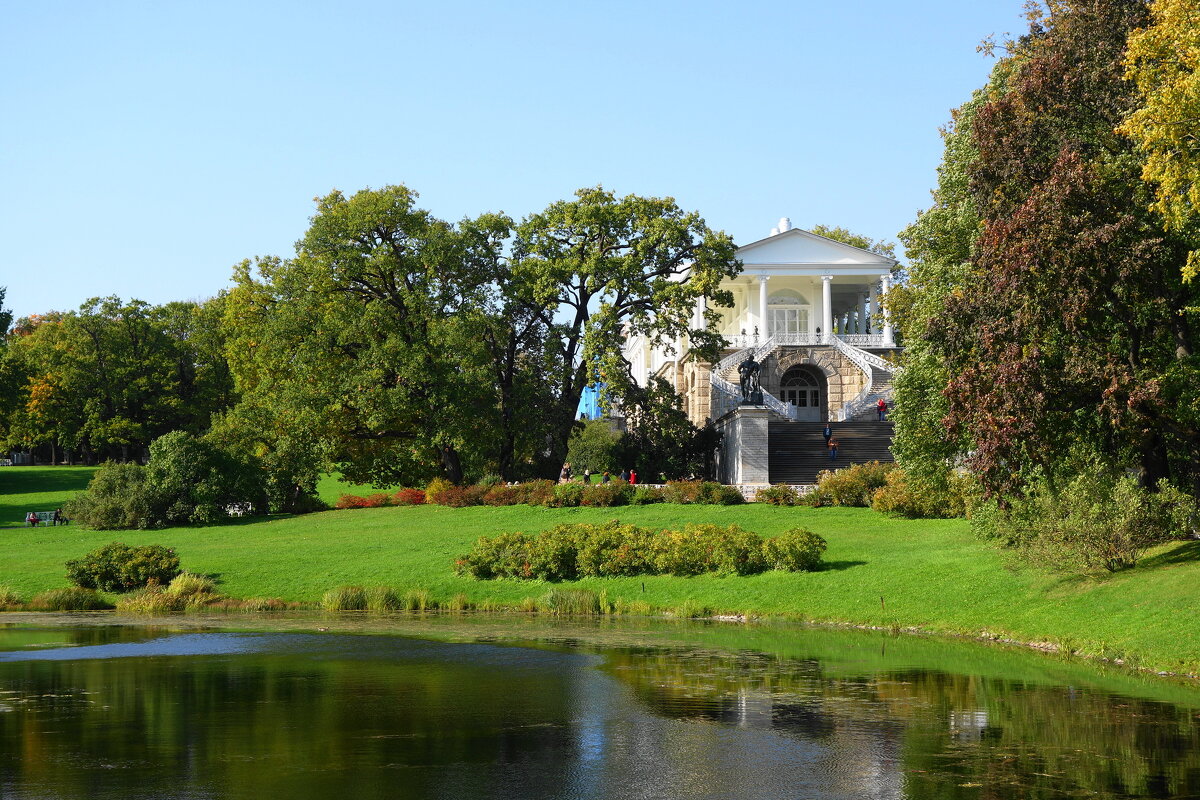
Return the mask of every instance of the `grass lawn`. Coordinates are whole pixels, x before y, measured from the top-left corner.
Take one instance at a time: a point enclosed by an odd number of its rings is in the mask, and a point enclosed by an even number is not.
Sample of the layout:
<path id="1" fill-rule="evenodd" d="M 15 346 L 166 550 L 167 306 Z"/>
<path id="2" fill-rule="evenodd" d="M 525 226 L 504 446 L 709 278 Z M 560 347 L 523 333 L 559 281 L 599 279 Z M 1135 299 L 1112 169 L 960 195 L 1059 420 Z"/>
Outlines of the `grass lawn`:
<path id="1" fill-rule="evenodd" d="M 687 522 L 735 523 L 767 536 L 803 525 L 828 539 L 825 571 L 796 574 L 771 572 L 749 577 L 663 577 L 587 579 L 569 585 L 607 592 L 608 597 L 668 610 L 691 602 L 725 613 L 746 612 L 823 621 L 979 635 L 982 631 L 1026 642 L 1048 641 L 1087 653 L 1129 658 L 1159 670 L 1200 671 L 1200 640 L 1194 623 L 1200 610 L 1200 542 L 1171 543 L 1151 554 L 1138 568 L 1103 578 L 1060 579 L 1013 567 L 999 551 L 975 538 L 963 520 L 895 520 L 864 509 L 652 505 L 604 509 L 550 509 L 526 506 L 454 509 L 432 506 L 335 511 L 290 518 L 242 521 L 219 527 L 95 533 L 76 526 L 0 531 L 0 582 L 25 595 L 65 585 L 63 563 L 109 541 L 175 546 L 186 569 L 218 576 L 222 592 L 237 597 L 273 596 L 313 604 L 329 589 L 348 584 L 427 589 L 441 603 L 462 592 L 471 600 L 515 605 L 548 592 L 550 584 L 512 580 L 481 582 L 454 575 L 451 562 L 478 537 L 511 530 L 538 531 L 564 521 L 620 521 L 651 527 L 678 526 Z M 87 480 L 85 471 L 62 468 L 7 468 L 0 470 L 0 505 L 14 522 L 36 502 L 58 503 Z M 350 489 L 334 485 L 335 496 Z"/>

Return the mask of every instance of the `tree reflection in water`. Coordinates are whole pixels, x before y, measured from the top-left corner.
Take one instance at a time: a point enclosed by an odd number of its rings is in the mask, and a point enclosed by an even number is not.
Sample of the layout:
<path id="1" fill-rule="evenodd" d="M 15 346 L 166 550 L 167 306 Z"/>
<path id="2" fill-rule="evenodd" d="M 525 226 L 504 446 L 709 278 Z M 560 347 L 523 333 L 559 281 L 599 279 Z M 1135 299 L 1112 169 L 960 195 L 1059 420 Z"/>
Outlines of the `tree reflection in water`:
<path id="1" fill-rule="evenodd" d="M 469 797 L 526 798 L 743 797 L 916 798 L 1183 797 L 1200 795 L 1200 742 L 1196 722 L 1200 694 L 1180 689 L 1180 703 L 1141 699 L 1078 679 L 1080 668 L 1059 683 L 976 651 L 933 651 L 898 659 L 871 655 L 875 640 L 828 632 L 793 638 L 786 653 L 687 646 L 449 644 L 391 636 L 275 634 L 172 634 L 162 629 L 0 630 L 0 791 L 4 798 L 163 797 Z M 935 653 L 981 661 L 961 672 L 930 666 Z"/>

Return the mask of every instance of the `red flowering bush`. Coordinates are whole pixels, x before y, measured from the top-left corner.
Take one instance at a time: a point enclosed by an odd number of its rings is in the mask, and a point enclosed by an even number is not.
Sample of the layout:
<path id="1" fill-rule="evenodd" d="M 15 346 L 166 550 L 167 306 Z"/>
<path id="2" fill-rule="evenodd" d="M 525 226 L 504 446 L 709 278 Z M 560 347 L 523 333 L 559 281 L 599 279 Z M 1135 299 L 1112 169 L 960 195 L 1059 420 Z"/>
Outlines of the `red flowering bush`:
<path id="1" fill-rule="evenodd" d="M 396 492 L 393 496 L 393 501 L 395 505 L 402 506 L 421 505 L 426 503 L 426 494 L 424 490 L 413 488 L 404 488 Z"/>
<path id="2" fill-rule="evenodd" d="M 347 509 L 364 508 L 369 507 L 367 498 L 355 495 L 346 494 L 341 496 L 335 504 L 335 508 L 340 510 Z"/>

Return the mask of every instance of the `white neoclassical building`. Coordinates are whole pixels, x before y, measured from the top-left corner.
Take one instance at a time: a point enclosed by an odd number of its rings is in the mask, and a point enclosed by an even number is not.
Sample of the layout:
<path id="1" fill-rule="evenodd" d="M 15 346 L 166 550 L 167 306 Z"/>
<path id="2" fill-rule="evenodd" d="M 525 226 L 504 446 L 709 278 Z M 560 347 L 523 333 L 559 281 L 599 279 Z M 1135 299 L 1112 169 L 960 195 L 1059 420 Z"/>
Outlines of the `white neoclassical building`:
<path id="1" fill-rule="evenodd" d="M 723 431 L 725 441 L 741 453 L 737 459 L 725 452 L 726 471 L 721 478 L 734 483 L 764 483 L 791 476 L 774 455 L 770 471 L 767 466 L 768 437 L 799 436 L 802 429 L 784 427 L 783 423 L 848 423 L 875 419 L 875 406 L 879 398 L 891 401 L 892 356 L 897 348 L 889 318 L 880 308 L 880 300 L 890 289 L 895 260 L 790 226 L 785 217 L 767 238 L 745 245 L 736 252 L 744 266 L 743 273 L 721 285 L 733 294 L 734 307 L 720 309 L 716 329 L 731 344 L 717 364 L 699 361 L 691 355 L 686 337 L 658 348 L 639 335 L 627 339 L 624 352 L 636 379 L 643 384 L 652 376 L 664 377 L 683 396 L 691 420 L 699 426 L 711 421 Z M 742 403 L 736 367 L 749 357 L 759 363 L 764 405 L 752 408 Z M 761 465 L 743 469 L 747 450 L 762 449 Z M 705 325 L 703 304 L 697 306 L 694 326 Z"/>

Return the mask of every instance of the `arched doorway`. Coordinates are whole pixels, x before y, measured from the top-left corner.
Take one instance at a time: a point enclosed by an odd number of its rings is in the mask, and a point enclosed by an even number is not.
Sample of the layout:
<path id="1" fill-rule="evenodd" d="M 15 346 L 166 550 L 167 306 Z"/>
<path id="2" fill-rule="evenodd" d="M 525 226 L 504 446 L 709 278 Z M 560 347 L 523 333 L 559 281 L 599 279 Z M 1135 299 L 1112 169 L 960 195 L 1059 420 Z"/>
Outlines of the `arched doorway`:
<path id="1" fill-rule="evenodd" d="M 824 400 L 821 380 L 812 370 L 799 366 L 792 366 L 781 376 L 779 392 L 780 399 L 796 407 L 796 418 L 802 421 L 821 421 L 824 407 Z"/>

